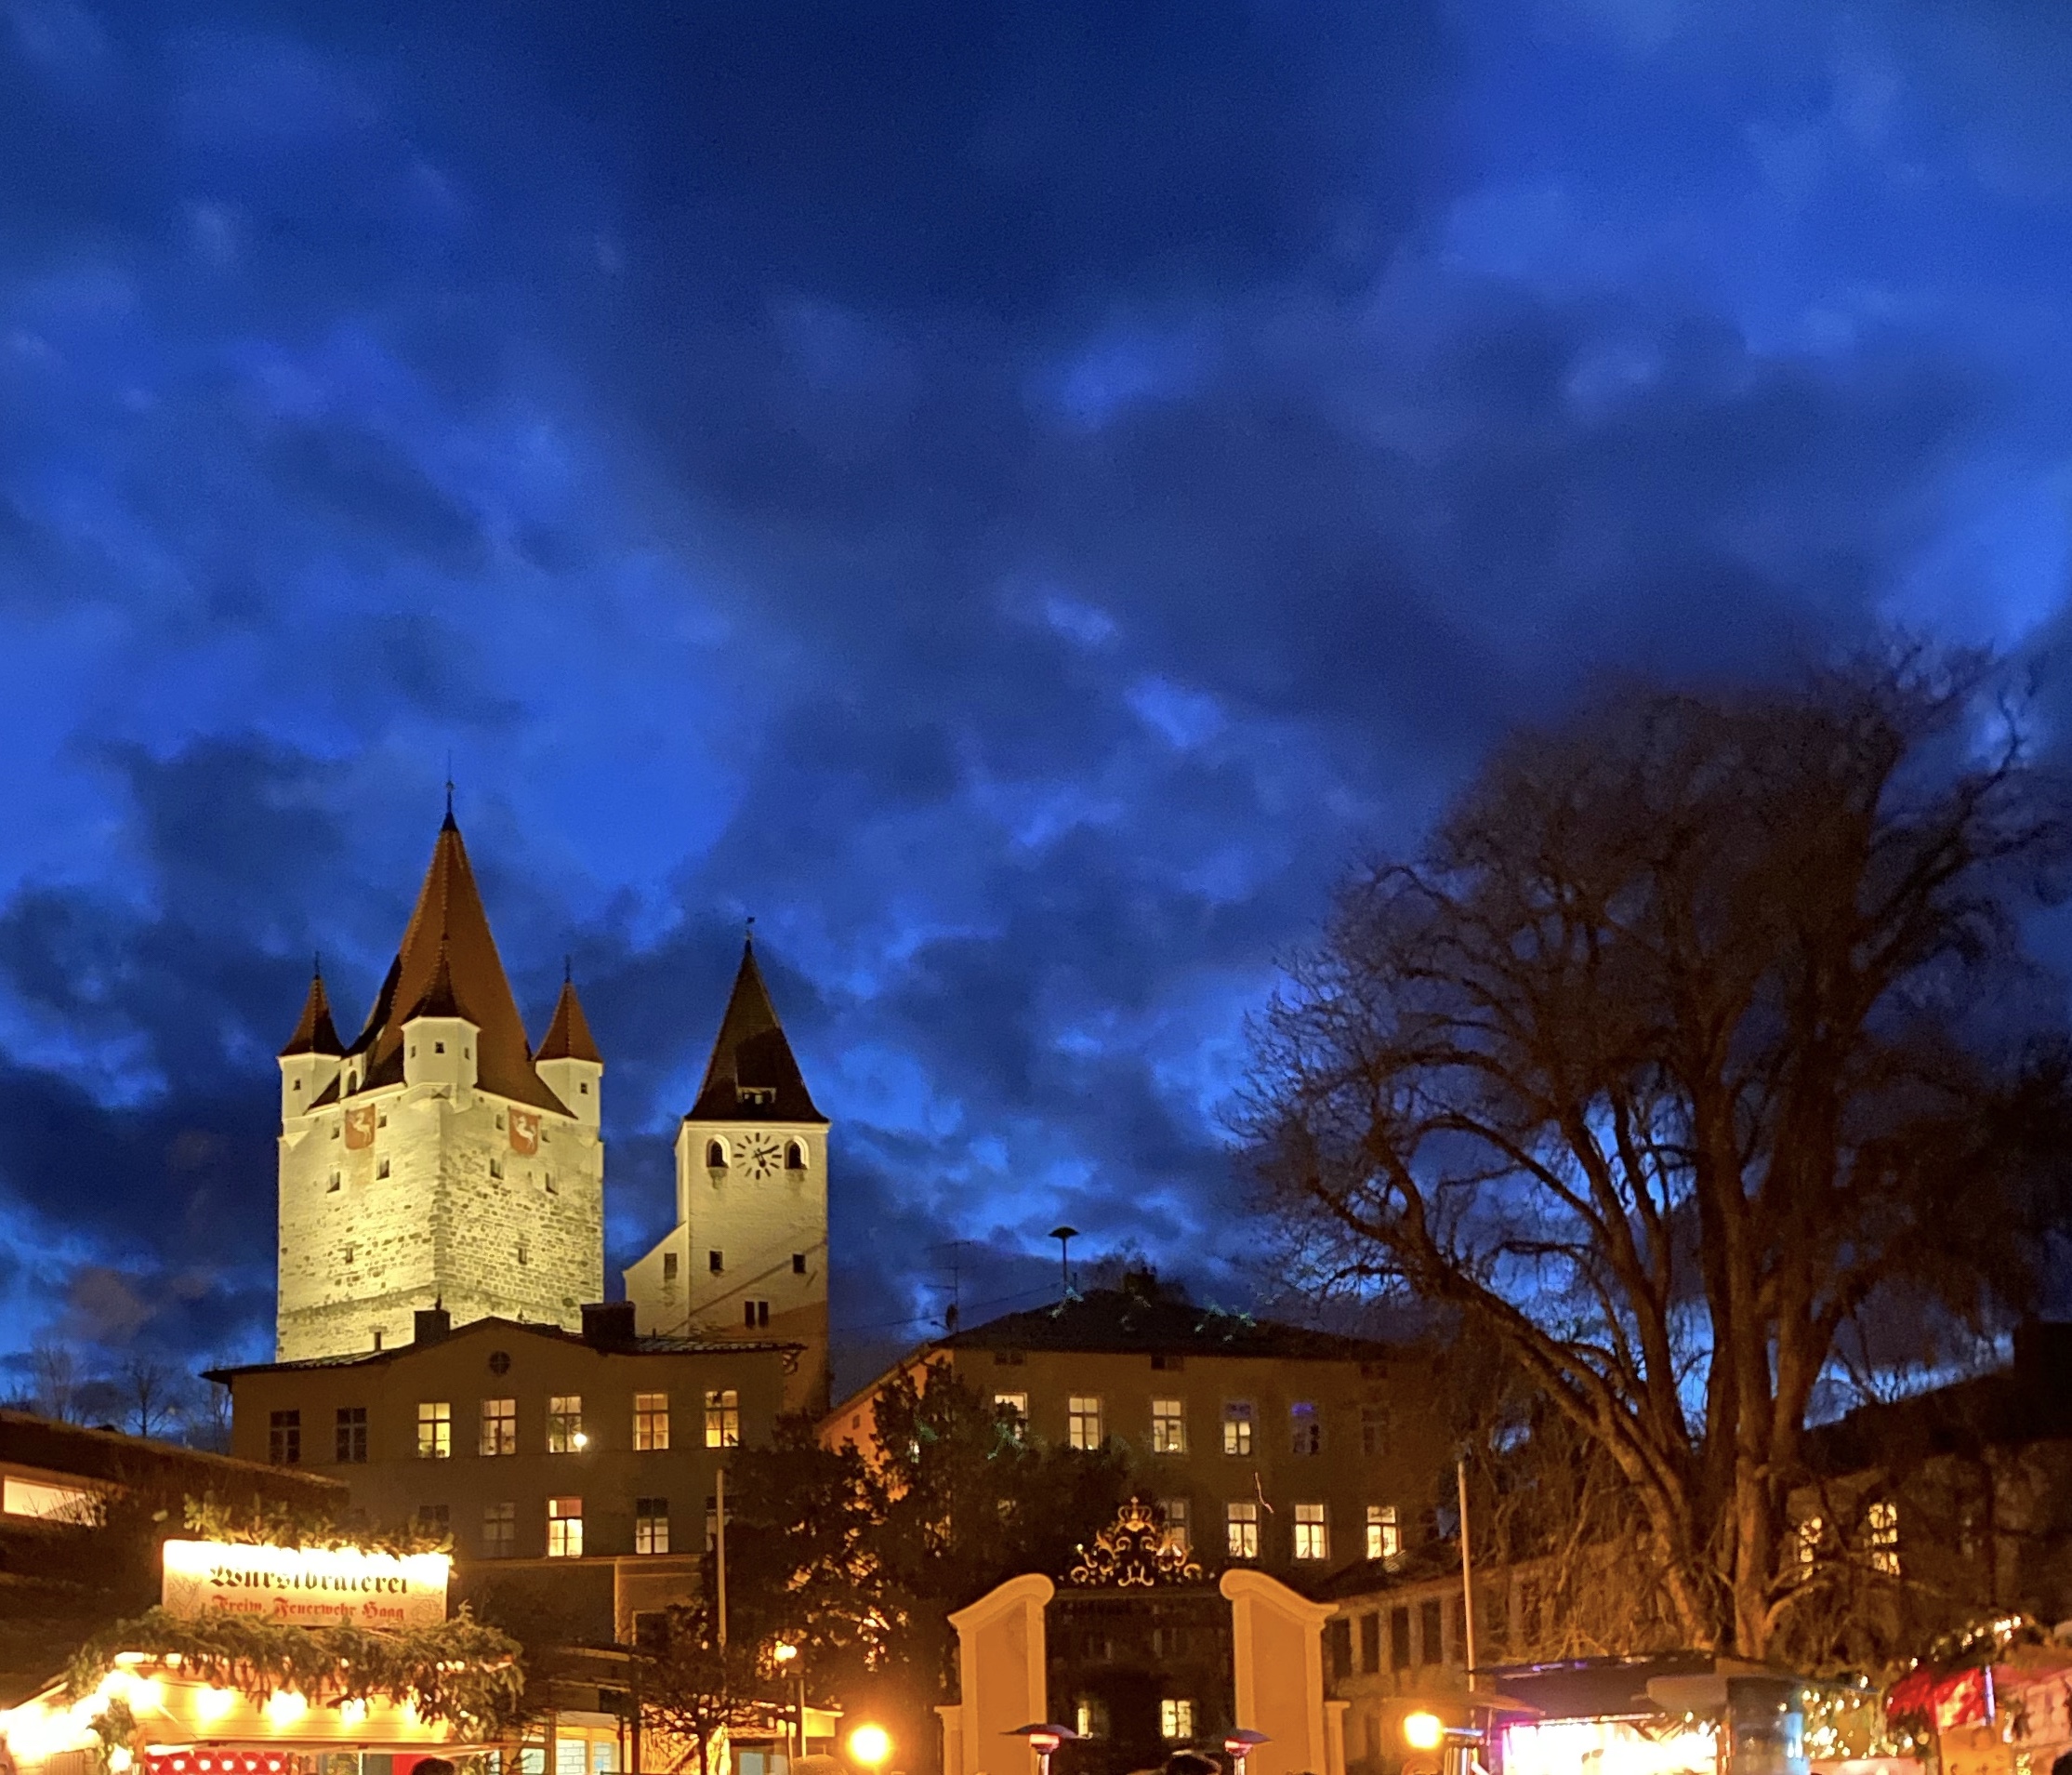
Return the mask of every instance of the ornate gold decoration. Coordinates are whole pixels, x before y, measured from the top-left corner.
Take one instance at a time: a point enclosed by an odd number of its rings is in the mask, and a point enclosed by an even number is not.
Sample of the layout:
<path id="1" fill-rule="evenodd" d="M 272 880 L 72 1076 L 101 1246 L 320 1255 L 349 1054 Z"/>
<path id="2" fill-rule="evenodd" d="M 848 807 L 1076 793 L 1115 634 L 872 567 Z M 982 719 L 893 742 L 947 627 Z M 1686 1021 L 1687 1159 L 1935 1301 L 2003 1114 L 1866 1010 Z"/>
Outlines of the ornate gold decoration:
<path id="1" fill-rule="evenodd" d="M 1070 1571 L 1070 1582 L 1076 1585 L 1125 1588 L 1195 1583 L 1203 1579 L 1203 1570 L 1185 1548 L 1168 1538 L 1159 1508 L 1133 1495 L 1121 1506 L 1113 1524 L 1100 1531 L 1091 1546 L 1080 1545 L 1078 1561 Z"/>

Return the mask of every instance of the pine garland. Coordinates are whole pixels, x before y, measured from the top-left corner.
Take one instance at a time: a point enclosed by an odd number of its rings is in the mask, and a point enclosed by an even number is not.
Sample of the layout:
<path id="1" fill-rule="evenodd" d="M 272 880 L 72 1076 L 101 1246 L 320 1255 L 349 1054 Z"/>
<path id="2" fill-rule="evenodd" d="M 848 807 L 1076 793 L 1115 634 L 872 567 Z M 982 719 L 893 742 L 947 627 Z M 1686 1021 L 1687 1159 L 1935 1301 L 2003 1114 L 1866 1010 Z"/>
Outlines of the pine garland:
<path id="1" fill-rule="evenodd" d="M 464 1605 L 456 1618 L 436 1624 L 393 1632 L 371 1630 L 350 1624 L 308 1628 L 227 1615 L 187 1620 L 159 1608 L 99 1632 L 74 1656 L 67 1672 L 68 1691 L 73 1698 L 92 1691 L 123 1651 L 161 1659 L 177 1655 L 183 1671 L 217 1687 L 234 1689 L 258 1704 L 282 1689 L 336 1707 L 346 1701 L 383 1698 L 409 1702 L 422 1720 L 450 1722 L 472 1736 L 497 1737 L 516 1723 L 522 1713 L 523 1675 L 520 1644 L 496 1629 L 476 1622 Z"/>

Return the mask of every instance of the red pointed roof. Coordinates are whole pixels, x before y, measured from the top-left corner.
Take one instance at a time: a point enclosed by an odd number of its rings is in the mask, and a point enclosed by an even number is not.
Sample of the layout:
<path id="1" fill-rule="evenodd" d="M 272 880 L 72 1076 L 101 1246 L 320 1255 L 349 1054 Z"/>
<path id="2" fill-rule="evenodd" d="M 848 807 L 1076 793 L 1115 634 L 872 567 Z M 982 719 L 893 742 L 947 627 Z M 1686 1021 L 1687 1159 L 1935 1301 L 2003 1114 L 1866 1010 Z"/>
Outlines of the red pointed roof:
<path id="1" fill-rule="evenodd" d="M 565 979 L 547 1032 L 535 1056 L 535 1061 L 572 1059 L 602 1065 L 602 1057 L 596 1046 L 571 977 Z"/>
<path id="2" fill-rule="evenodd" d="M 759 972 L 751 940 L 746 944 L 723 1020 L 696 1100 L 686 1120 L 728 1119 L 825 1123 L 827 1119 L 813 1104 Z"/>
<path id="3" fill-rule="evenodd" d="M 484 1091 L 558 1113 L 570 1113 L 535 1072 L 527 1040 L 456 823 L 449 811 L 440 830 L 420 895 L 365 1028 L 348 1052 L 367 1056 L 363 1088 L 403 1082 L 403 1025 L 415 1013 L 461 1015 L 477 1026 L 477 1083 Z"/>
<path id="4" fill-rule="evenodd" d="M 303 1011 L 294 1031 L 281 1053 L 283 1058 L 309 1054 L 340 1056 L 345 1051 L 335 1026 L 321 974 L 318 971 L 313 975 Z"/>

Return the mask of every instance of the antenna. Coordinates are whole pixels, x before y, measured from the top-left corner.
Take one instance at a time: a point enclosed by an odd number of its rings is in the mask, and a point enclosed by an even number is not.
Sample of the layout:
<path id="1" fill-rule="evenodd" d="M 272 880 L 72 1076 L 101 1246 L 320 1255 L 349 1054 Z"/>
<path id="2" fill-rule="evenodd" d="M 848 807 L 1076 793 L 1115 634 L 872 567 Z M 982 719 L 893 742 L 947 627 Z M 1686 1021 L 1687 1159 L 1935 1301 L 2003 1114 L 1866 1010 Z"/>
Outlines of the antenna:
<path id="1" fill-rule="evenodd" d="M 1060 1241 L 1061 1247 L 1061 1303 L 1070 1295 L 1071 1290 L 1068 1261 L 1070 1240 L 1079 1236 L 1077 1229 L 1068 1225 L 1061 1225 L 1052 1228 L 1048 1236 Z"/>

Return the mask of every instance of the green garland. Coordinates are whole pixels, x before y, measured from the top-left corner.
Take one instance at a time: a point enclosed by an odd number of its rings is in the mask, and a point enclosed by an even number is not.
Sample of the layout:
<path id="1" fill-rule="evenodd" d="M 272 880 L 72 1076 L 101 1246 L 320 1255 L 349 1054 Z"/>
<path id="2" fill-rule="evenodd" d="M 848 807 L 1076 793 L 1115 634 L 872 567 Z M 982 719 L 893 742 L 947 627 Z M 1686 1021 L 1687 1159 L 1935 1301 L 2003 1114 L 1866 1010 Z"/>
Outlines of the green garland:
<path id="1" fill-rule="evenodd" d="M 205 1540 L 244 1544 L 378 1551 L 403 1556 L 429 1552 L 451 1552 L 451 1535 L 425 1530 L 412 1522 L 382 1529 L 367 1526 L 341 1527 L 327 1514 L 269 1500 L 254 1500 L 243 1507 L 221 1503 L 211 1492 L 199 1497 L 187 1496 L 184 1508 L 185 1527 Z"/>
<path id="2" fill-rule="evenodd" d="M 433 1625 L 395 1632 L 370 1630 L 349 1624 L 311 1629 L 228 1615 L 191 1620 L 157 1609 L 98 1633 L 73 1659 L 67 1674 L 68 1692 L 74 1698 L 91 1692 L 124 1651 L 160 1659 L 177 1653 L 185 1671 L 217 1687 L 235 1689 L 257 1704 L 282 1689 L 336 1706 L 346 1701 L 385 1698 L 411 1702 L 421 1719 L 452 1723 L 472 1737 L 497 1738 L 518 1722 L 522 1711 L 523 1675 L 520 1644 L 496 1629 L 476 1622 L 465 1606 L 456 1618 Z"/>

